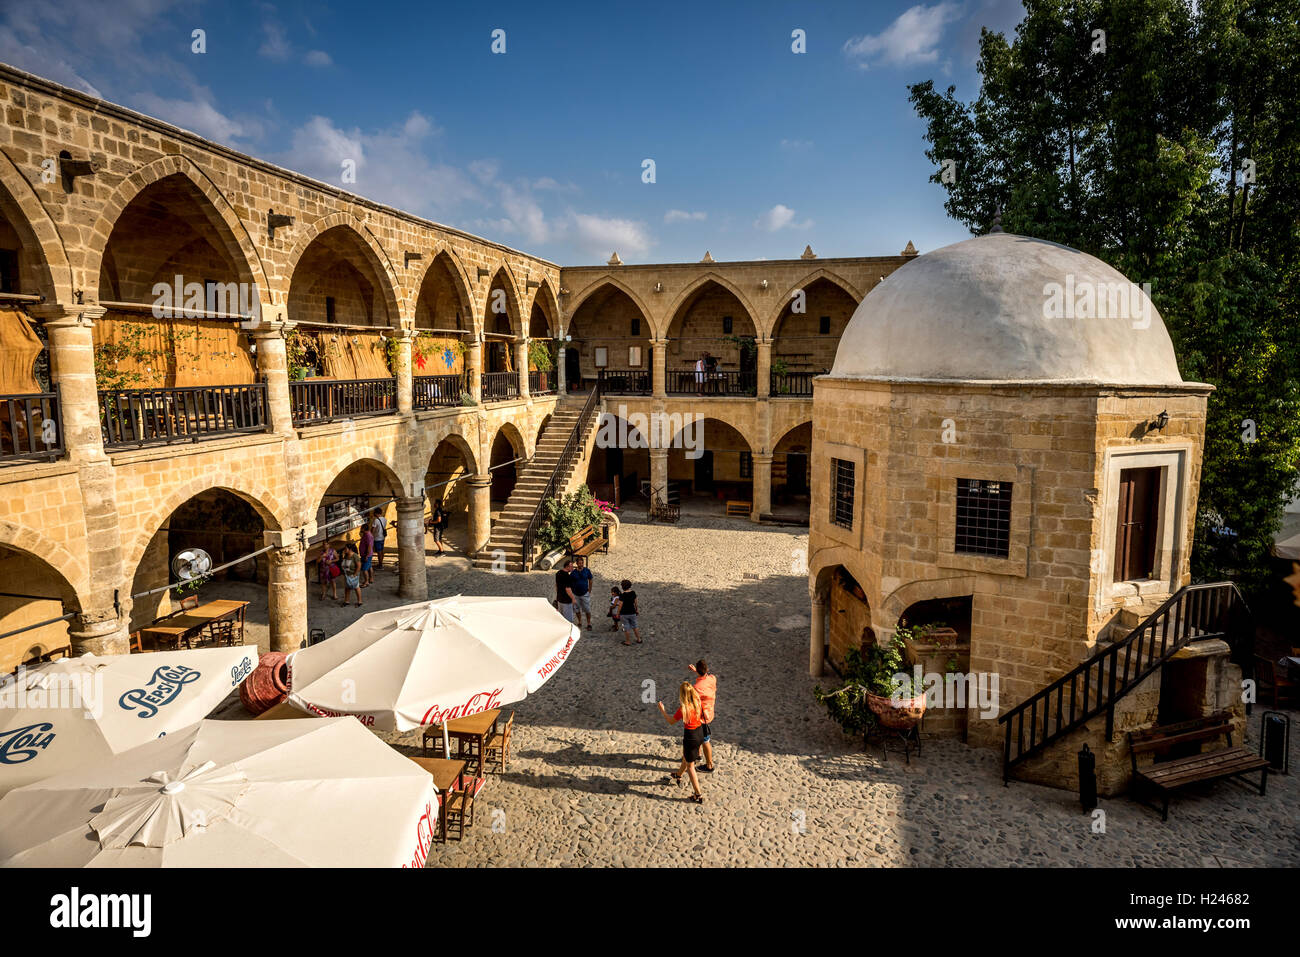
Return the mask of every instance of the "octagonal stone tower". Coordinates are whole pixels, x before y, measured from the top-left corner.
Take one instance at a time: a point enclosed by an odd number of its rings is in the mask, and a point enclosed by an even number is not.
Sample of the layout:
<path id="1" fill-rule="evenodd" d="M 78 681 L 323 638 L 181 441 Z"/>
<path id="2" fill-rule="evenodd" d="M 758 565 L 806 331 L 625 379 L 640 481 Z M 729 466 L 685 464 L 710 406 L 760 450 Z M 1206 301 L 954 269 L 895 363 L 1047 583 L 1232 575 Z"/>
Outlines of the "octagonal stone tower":
<path id="1" fill-rule="evenodd" d="M 1110 266 L 1080 250 L 998 231 L 922 255 L 893 273 L 861 302 L 841 339 L 833 370 L 815 381 L 809 579 L 812 600 L 811 673 L 840 664 L 848 648 L 890 636 L 902 618 L 913 624 L 941 621 L 951 629 L 945 649 L 917 648 L 927 671 L 951 669 L 998 680 L 995 706 L 937 713 L 925 727 L 962 731 L 976 744 L 1001 741 L 995 718 L 1095 652 L 1098 641 L 1123 634 L 1187 581 L 1209 385 L 1182 382 L 1169 334 L 1146 293 Z M 1147 696 L 1139 720 L 1154 719 L 1159 702 Z"/>

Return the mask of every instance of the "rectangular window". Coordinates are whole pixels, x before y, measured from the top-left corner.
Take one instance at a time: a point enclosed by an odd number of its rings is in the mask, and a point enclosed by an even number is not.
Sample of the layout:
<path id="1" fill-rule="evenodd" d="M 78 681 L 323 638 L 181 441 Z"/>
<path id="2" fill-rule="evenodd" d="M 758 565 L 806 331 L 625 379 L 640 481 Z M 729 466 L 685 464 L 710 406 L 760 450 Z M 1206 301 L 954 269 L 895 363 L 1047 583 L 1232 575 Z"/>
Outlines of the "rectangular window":
<path id="1" fill-rule="evenodd" d="M 727 335 L 732 334 L 733 324 L 733 317 L 728 315 L 723 317 L 723 333 Z"/>
<path id="2" fill-rule="evenodd" d="M 831 523 L 849 529 L 853 528 L 855 471 L 855 462 L 832 458 L 831 463 Z"/>
<path id="3" fill-rule="evenodd" d="M 640 316 L 635 316 L 631 318 L 630 325 L 630 335 L 635 337 L 640 335 Z"/>
<path id="4" fill-rule="evenodd" d="M 19 293 L 18 254 L 16 250 L 0 249 L 0 292 L 13 293 Z"/>
<path id="5" fill-rule="evenodd" d="M 331 323 L 336 323 L 335 300 L 333 296 L 327 296 L 325 300 L 326 322 Z"/>
<path id="6" fill-rule="evenodd" d="M 821 316 L 819 319 L 819 334 L 826 335 L 830 333 L 830 316 Z"/>
<path id="7" fill-rule="evenodd" d="M 1154 577 L 1158 518 L 1158 506 L 1161 484 L 1161 467 L 1122 469 L 1120 473 L 1115 552 L 1115 582 L 1143 580 Z"/>
<path id="8" fill-rule="evenodd" d="M 743 479 L 752 479 L 753 475 L 753 464 L 752 453 L 744 451 L 740 453 L 739 468 L 739 477 Z"/>
<path id="9" fill-rule="evenodd" d="M 1013 483 L 970 479 L 958 479 L 955 533 L 955 552 L 1007 558 L 1009 554 L 1009 534 Z"/>

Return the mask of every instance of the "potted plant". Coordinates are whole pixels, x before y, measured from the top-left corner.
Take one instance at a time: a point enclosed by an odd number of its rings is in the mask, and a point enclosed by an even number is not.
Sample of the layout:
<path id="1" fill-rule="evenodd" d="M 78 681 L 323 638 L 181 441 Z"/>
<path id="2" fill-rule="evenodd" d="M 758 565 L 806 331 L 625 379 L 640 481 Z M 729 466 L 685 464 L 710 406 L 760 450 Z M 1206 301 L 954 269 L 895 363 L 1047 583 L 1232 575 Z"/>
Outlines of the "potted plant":
<path id="1" fill-rule="evenodd" d="M 847 733 L 862 734 L 864 739 L 878 727 L 898 731 L 908 731 L 919 722 L 925 711 L 925 691 L 904 669 L 905 641 L 911 637 L 908 629 L 903 625 L 887 643 L 876 642 L 859 649 L 849 649 L 845 656 L 844 685 L 833 691 L 825 691 L 819 686 L 814 689 L 814 696 L 826 706 L 830 715 Z"/>

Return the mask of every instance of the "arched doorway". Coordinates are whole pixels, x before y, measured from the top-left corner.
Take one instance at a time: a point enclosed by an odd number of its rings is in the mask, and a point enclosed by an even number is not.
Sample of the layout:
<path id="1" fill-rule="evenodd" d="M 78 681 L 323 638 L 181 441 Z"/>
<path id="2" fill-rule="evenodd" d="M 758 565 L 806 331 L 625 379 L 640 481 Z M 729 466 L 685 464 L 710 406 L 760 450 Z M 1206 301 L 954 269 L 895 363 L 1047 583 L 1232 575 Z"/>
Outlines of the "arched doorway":
<path id="1" fill-rule="evenodd" d="M 710 515 L 725 514 L 727 501 L 752 501 L 754 464 L 751 445 L 736 428 L 720 419 L 705 418 L 683 427 L 673 438 L 668 454 L 668 481 L 680 491 L 683 513 L 693 510 Z"/>
<path id="2" fill-rule="evenodd" d="M 909 664 L 921 666 L 923 676 L 936 676 L 925 720 L 928 732 L 959 735 L 965 740 L 970 708 L 979 706 L 980 695 L 989 693 L 969 679 L 983 676 L 970 676 L 970 660 L 973 596 L 968 594 L 921 600 L 909 605 L 899 617 L 898 626 L 906 626 L 911 637 L 907 640 Z"/>
<path id="3" fill-rule="evenodd" d="M 826 662 L 838 673 L 842 673 L 848 649 L 860 650 L 876 641 L 870 603 L 865 591 L 853 575 L 842 564 L 823 570 L 818 580 L 824 584 L 827 599 Z"/>
<path id="4" fill-rule="evenodd" d="M 548 284 L 543 280 L 534 297 L 528 324 L 529 352 L 529 390 L 532 395 L 547 394 L 557 390 L 557 372 L 556 367 L 558 355 L 556 339 L 558 327 L 555 304 Z"/>
<path id="5" fill-rule="evenodd" d="M 491 472 L 492 483 L 490 495 L 491 507 L 493 511 L 504 508 L 517 482 L 518 469 L 526 455 L 526 447 L 523 437 L 512 423 L 504 423 L 495 435 L 491 448 L 489 465 Z"/>
<path id="6" fill-rule="evenodd" d="M 709 278 L 688 293 L 677 307 L 668 328 L 668 350 L 666 358 L 667 390 L 668 394 L 756 396 L 757 325 L 734 291 Z M 702 377 L 696 375 L 696 361 L 702 357 L 715 361 L 712 373 Z"/>
<path id="7" fill-rule="evenodd" d="M 376 459 L 363 459 L 349 463 L 335 476 L 320 496 L 316 513 L 317 532 L 307 552 L 309 594 L 319 594 L 319 589 L 311 586 L 319 583 L 316 573 L 315 562 L 327 541 L 341 555 L 345 544 L 358 549 L 363 526 L 377 514 L 384 518 L 387 530 L 384 554 L 375 559 L 375 585 L 381 585 L 380 570 L 385 569 L 398 570 L 398 551 L 395 524 L 397 515 L 396 501 L 402 494 L 402 482 L 389 465 Z"/>
<path id="8" fill-rule="evenodd" d="M 611 395 L 623 392 L 648 392 L 652 368 L 651 343 L 652 331 L 648 319 L 628 294 L 613 283 L 604 283 L 584 297 L 573 312 L 568 329 L 570 340 L 566 342 L 566 379 L 572 392 L 582 389 L 584 380 L 590 383 L 604 370 Z"/>
<path id="9" fill-rule="evenodd" d="M 39 556 L 22 548 L 0 544 L 0 627 L 0 634 L 20 632 L 0 640 L 0 675 L 69 647 L 69 622 L 58 621 L 35 628 L 29 627 L 79 610 L 74 588 L 63 575 Z"/>
<path id="10" fill-rule="evenodd" d="M 622 506 L 633 501 L 640 503 L 648 502 L 648 496 L 641 499 L 641 487 L 651 480 L 651 469 L 647 422 L 644 431 L 631 422 L 612 413 L 601 413 L 597 426 L 596 440 L 590 458 L 587 475 L 587 485 L 596 497 Z"/>
<path id="11" fill-rule="evenodd" d="M 472 449 L 463 437 L 450 434 L 439 442 L 429 459 L 424 479 L 427 512 L 431 513 L 434 504 L 440 504 L 449 516 L 449 525 L 444 535 L 445 546 L 464 544 L 470 505 L 470 489 L 466 481 L 477 473 L 477 467 Z"/>
<path id="12" fill-rule="evenodd" d="M 812 444 L 812 422 L 806 422 L 789 430 L 774 447 L 771 466 L 772 472 L 771 481 L 772 513 L 775 518 L 806 523 L 809 519 L 810 507 L 810 455 Z"/>

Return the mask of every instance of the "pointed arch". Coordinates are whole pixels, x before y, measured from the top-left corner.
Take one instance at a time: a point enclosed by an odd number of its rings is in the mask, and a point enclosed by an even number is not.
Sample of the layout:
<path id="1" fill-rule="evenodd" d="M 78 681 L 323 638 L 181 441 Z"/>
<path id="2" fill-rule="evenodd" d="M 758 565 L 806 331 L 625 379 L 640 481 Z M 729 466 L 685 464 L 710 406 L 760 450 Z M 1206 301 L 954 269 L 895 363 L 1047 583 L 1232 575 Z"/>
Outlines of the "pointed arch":
<path id="1" fill-rule="evenodd" d="M 507 314 L 510 321 L 512 334 L 518 336 L 526 333 L 526 319 L 522 310 L 522 302 L 516 281 L 509 267 L 503 262 L 493 268 L 488 282 L 482 309 L 482 330 L 487 331 L 495 331 L 489 328 L 488 319 L 490 313 L 493 288 L 498 285 L 498 278 L 502 279 L 501 286 L 506 291 L 507 305 Z"/>
<path id="2" fill-rule="evenodd" d="M 547 319 L 548 333 L 553 337 L 558 337 L 560 328 L 560 311 L 557 297 L 552 289 L 548 280 L 544 278 L 540 282 L 537 289 L 534 293 L 528 311 L 529 321 L 534 310 L 540 306 Z"/>
<path id="3" fill-rule="evenodd" d="M 0 210 L 19 232 L 21 237 L 41 254 L 37 270 L 41 287 L 40 294 L 45 296 L 47 301 L 69 304 L 74 302 L 74 277 L 61 235 L 38 196 L 19 168 L 4 151 L 0 151 Z"/>
<path id="4" fill-rule="evenodd" d="M 384 299 L 394 326 L 406 324 L 409 317 L 406 311 L 407 302 L 394 268 L 386 252 L 368 227 L 349 213 L 340 211 L 320 218 L 309 225 L 292 250 L 287 260 L 281 287 L 276 290 L 278 301 L 287 305 L 295 271 L 303 256 L 315 241 L 328 231 L 337 228 L 343 228 L 358 241 L 363 255 L 374 271 L 383 291 Z"/>
<path id="5" fill-rule="evenodd" d="M 0 521 L 0 547 L 29 556 L 49 568 L 60 580 L 61 600 L 76 607 L 80 607 L 82 590 L 89 590 L 89 580 L 86 561 L 75 559 L 63 545 L 50 541 L 41 533 L 33 529 L 7 521 Z"/>
<path id="6" fill-rule="evenodd" d="M 224 195 L 197 164 L 181 154 L 171 154 L 145 164 L 123 179 L 102 208 L 87 245 L 86 258 L 76 279 L 77 287 L 88 293 L 98 289 L 103 260 L 114 227 L 124 210 L 145 189 L 165 178 L 176 175 L 184 177 L 207 201 L 203 211 L 240 275 L 240 281 L 254 284 L 262 297 L 270 297 L 271 290 L 260 255 L 244 224 Z"/>
<path id="7" fill-rule="evenodd" d="M 351 467 L 360 464 L 366 464 L 375 467 L 389 484 L 394 494 L 404 496 L 411 485 L 405 478 L 403 469 L 396 461 L 377 446 L 366 448 L 358 448 L 341 453 L 335 460 L 333 465 L 320 473 L 324 478 L 316 482 L 308 491 L 306 500 L 314 513 L 331 485 Z M 409 471 L 409 463 L 404 470 Z"/>
<path id="8" fill-rule="evenodd" d="M 413 322 L 426 281 L 436 264 L 444 267 L 450 276 L 452 287 L 461 306 L 463 328 L 467 331 L 473 331 L 475 327 L 474 307 L 470 282 L 462 264 L 452 248 L 448 246 L 439 246 L 433 253 L 410 293 L 409 297 Z"/>
<path id="9" fill-rule="evenodd" d="M 568 332 L 570 322 L 584 302 L 606 285 L 610 286 L 627 295 L 640 312 L 649 329 L 654 330 L 655 322 L 651 312 L 641 297 L 622 281 L 611 275 L 603 275 L 590 283 L 574 296 L 565 311 L 566 315 L 563 322 L 562 334 Z"/>
<path id="10" fill-rule="evenodd" d="M 850 296 L 859 305 L 866 296 L 845 278 L 823 267 L 819 267 L 792 285 L 778 301 L 773 311 L 767 317 L 765 326 L 760 330 L 760 337 L 771 339 L 775 336 L 777 325 L 796 291 L 805 288 L 820 279 L 837 286 Z"/>
<path id="11" fill-rule="evenodd" d="M 658 332 L 658 338 L 666 338 L 680 311 L 696 292 L 711 283 L 718 285 L 734 295 L 746 313 L 756 335 L 760 333 L 760 328 L 757 311 L 739 286 L 713 270 L 698 277 L 685 287 L 674 300 L 666 312 L 666 327 Z"/>

